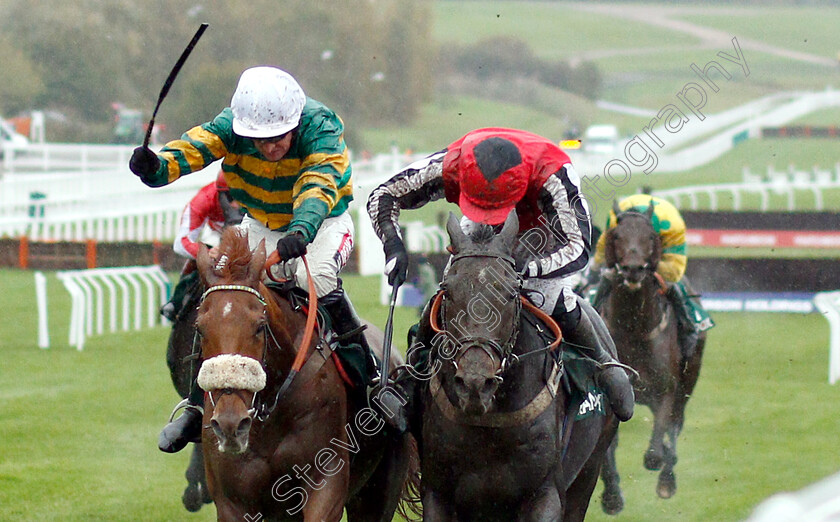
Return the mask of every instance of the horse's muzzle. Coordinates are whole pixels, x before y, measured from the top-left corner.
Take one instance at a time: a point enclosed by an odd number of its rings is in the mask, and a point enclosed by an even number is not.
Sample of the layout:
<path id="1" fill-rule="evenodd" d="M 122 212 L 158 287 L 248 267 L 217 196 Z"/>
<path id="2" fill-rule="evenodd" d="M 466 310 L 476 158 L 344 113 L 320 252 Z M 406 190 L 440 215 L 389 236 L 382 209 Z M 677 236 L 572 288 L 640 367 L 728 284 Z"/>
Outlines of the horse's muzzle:
<path id="1" fill-rule="evenodd" d="M 244 406 L 243 401 L 234 394 L 225 394 L 218 399 L 209 425 L 216 437 L 219 452 L 234 455 L 242 454 L 247 450 L 249 441 L 249 433 L 253 421 L 249 411 Z"/>
<path id="2" fill-rule="evenodd" d="M 623 284 L 629 289 L 634 291 L 640 289 L 643 281 L 648 274 L 648 265 L 616 265 L 616 271 L 622 278 Z"/>

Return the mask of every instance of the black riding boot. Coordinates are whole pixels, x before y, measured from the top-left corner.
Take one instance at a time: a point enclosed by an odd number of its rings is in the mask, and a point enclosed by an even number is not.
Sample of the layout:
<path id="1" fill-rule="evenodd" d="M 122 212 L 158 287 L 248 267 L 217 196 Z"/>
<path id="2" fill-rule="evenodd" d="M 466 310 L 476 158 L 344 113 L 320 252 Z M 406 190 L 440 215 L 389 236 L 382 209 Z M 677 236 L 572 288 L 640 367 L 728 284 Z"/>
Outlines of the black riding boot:
<path id="1" fill-rule="evenodd" d="M 699 332 L 696 326 L 689 307 L 686 301 L 689 297 L 677 283 L 669 283 L 665 295 L 673 306 L 677 320 L 678 326 L 678 341 L 681 348 L 681 352 L 685 358 L 690 358 L 694 353 L 699 337 Z"/>
<path id="2" fill-rule="evenodd" d="M 184 412 L 176 419 L 171 421 L 164 427 L 159 436 L 159 450 L 168 453 L 174 453 L 180 451 L 190 442 L 201 442 L 201 435 L 203 412 L 203 400 L 204 392 L 193 381 L 191 395 L 176 407 L 176 412 L 183 406 Z"/>
<path id="3" fill-rule="evenodd" d="M 193 271 L 182 275 L 180 279 L 173 290 L 170 300 L 161 307 L 160 312 L 167 320 L 174 323 L 184 308 L 184 306 L 189 300 L 196 287 L 199 283 L 198 272 Z"/>
<path id="4" fill-rule="evenodd" d="M 368 399 L 373 407 L 382 415 L 388 424 L 400 431 L 405 431 L 407 423 L 403 406 L 406 401 L 396 394 L 393 388 L 383 392 L 381 384 L 382 380 L 377 362 L 361 328 L 361 321 L 343 288 L 340 287 L 320 299 L 331 318 L 334 331 L 340 337 L 358 330 L 357 334 L 349 336 L 342 344 L 356 343 L 363 352 L 360 356 L 365 360 L 362 388 L 368 390 Z"/>
<path id="5" fill-rule="evenodd" d="M 567 312 L 561 296 L 552 315 L 559 325 L 565 337 L 575 350 L 599 363 L 600 369 L 596 377 L 598 383 L 604 390 L 615 414 L 622 421 L 628 420 L 632 417 L 635 400 L 632 386 L 626 372 L 608 352 L 605 347 L 605 343 L 612 343 L 605 326 L 602 330 L 595 326 L 594 321 L 602 321 L 593 308 L 580 298 L 577 306 L 572 312 Z"/>

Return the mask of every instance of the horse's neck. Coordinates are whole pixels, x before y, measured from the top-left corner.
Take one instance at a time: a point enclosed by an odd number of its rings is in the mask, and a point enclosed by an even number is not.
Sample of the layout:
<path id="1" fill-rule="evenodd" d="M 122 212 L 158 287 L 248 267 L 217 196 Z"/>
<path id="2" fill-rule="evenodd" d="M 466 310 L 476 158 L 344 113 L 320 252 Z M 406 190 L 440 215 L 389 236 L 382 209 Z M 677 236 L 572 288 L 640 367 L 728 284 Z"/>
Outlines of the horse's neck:
<path id="1" fill-rule="evenodd" d="M 617 320 L 624 330 L 633 330 L 646 331 L 658 325 L 662 318 L 663 309 L 660 303 L 661 297 L 659 293 L 659 285 L 653 277 L 646 277 L 641 288 L 635 291 L 631 291 L 622 284 L 618 283 L 611 294 L 611 315 Z"/>
<path id="2" fill-rule="evenodd" d="M 545 385 L 544 375 L 547 367 L 546 358 L 551 356 L 548 352 L 532 353 L 540 350 L 550 343 L 540 336 L 535 326 L 528 320 L 521 318 L 520 323 L 520 329 L 512 353 L 518 357 L 511 360 L 512 364 L 503 376 L 504 380 L 497 393 L 497 405 L 503 410 L 509 410 L 524 407 Z"/>

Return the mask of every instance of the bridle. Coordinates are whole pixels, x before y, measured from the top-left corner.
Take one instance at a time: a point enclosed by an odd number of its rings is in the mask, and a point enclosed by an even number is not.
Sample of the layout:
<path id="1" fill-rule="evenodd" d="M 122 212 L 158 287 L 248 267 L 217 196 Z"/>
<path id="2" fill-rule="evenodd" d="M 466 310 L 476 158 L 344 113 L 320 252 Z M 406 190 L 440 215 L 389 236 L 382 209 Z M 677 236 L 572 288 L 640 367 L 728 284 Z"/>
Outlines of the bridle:
<path id="1" fill-rule="evenodd" d="M 470 335 L 453 339 L 452 330 L 445 325 L 447 294 L 447 283 L 445 279 L 441 284 L 441 289 L 435 297 L 432 303 L 430 322 L 432 329 L 437 333 L 444 333 L 449 340 L 458 344 L 458 351 L 451 361 L 456 370 L 461 357 L 469 350 L 473 348 L 478 348 L 482 350 L 494 361 L 499 360 L 499 365 L 495 377 L 499 383 L 503 382 L 503 374 L 517 357 L 513 352 L 519 333 L 519 319 L 522 307 L 522 299 L 514 299 L 514 309 L 513 326 L 506 340 L 502 341 L 483 336 Z M 501 254 L 493 254 L 468 251 L 454 255 L 450 262 L 450 269 L 456 263 L 465 259 L 478 258 L 488 258 L 497 259 L 505 262 L 509 265 L 509 269 L 513 272 L 514 262 L 512 257 Z M 516 290 L 518 294 L 522 287 L 522 277 L 517 275 Z M 437 317 L 441 317 L 440 322 Z"/>
<path id="2" fill-rule="evenodd" d="M 267 317 L 267 301 L 259 291 L 247 285 L 223 284 L 210 287 L 203 293 L 199 301 L 199 307 L 210 293 L 217 291 L 238 291 L 250 293 L 256 297 L 263 306 L 263 315 L 266 319 L 263 331 L 264 340 L 263 351 L 259 360 L 261 368 L 266 371 L 266 358 L 271 345 L 270 340 L 280 351 L 282 348 L 270 327 Z M 279 391 L 271 407 L 267 405 L 264 401 L 258 400 L 259 392 L 254 392 L 251 401 L 251 405 L 248 411 L 250 418 L 262 421 L 266 419 L 276 407 L 279 400 Z M 211 404 L 215 408 L 216 402 L 212 392 L 217 391 L 223 395 L 236 394 L 242 390 L 226 389 L 207 391 Z M 196 329 L 196 339 L 199 333 Z"/>
<path id="3" fill-rule="evenodd" d="M 634 210 L 627 210 L 616 216 L 616 228 L 622 219 L 629 217 L 640 218 L 650 227 L 651 232 L 655 233 L 655 230 L 648 216 L 641 212 Z M 649 260 L 640 267 L 645 274 L 645 278 L 651 276 L 655 276 L 655 265 Z M 627 275 L 626 271 L 622 266 L 620 262 L 616 259 L 614 269 L 616 274 L 620 276 L 625 283 L 627 282 Z"/>
<path id="4" fill-rule="evenodd" d="M 642 280 L 649 278 L 653 278 L 657 287 L 657 293 L 664 296 L 667 290 L 667 285 L 664 279 L 656 270 L 656 266 L 650 260 L 641 267 L 644 272 L 644 276 Z M 630 216 L 641 219 L 650 229 L 653 234 L 655 230 L 648 215 L 634 210 L 627 210 L 618 215 L 616 219 L 617 227 L 622 218 Z M 653 339 L 659 335 L 668 325 L 668 315 L 663 312 L 661 321 L 643 336 L 647 339 Z M 626 274 L 620 262 L 616 259 L 614 270 L 617 275 L 627 284 Z M 662 311 L 662 305 L 660 302 L 660 311 Z"/>

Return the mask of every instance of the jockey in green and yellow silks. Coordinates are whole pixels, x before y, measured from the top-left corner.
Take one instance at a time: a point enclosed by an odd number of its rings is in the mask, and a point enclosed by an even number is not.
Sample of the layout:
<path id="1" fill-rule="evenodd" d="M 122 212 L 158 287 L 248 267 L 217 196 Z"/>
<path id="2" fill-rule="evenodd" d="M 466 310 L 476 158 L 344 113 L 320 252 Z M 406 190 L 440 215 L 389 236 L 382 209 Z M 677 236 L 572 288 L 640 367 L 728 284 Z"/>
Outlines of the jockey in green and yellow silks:
<path id="1" fill-rule="evenodd" d="M 710 329 L 714 324 L 708 314 L 704 311 L 687 286 L 684 276 L 687 264 L 686 225 L 678 210 L 669 201 L 647 194 L 636 194 L 622 199 L 617 206 L 622 213 L 629 210 L 645 213 L 653 204 L 653 211 L 651 219 L 654 230 L 659 234 L 662 246 L 662 255 L 655 272 L 660 275 L 667 285 L 667 295 L 675 309 L 679 324 L 680 343 L 685 353 L 692 353 L 700 332 Z M 609 278 L 603 277 L 600 282 L 593 304 L 598 309 L 609 293 L 611 282 Z M 594 257 L 595 267 L 602 267 L 605 261 L 606 232 L 599 239 Z M 616 214 L 611 210 L 607 222 L 605 231 L 616 226 Z"/>

